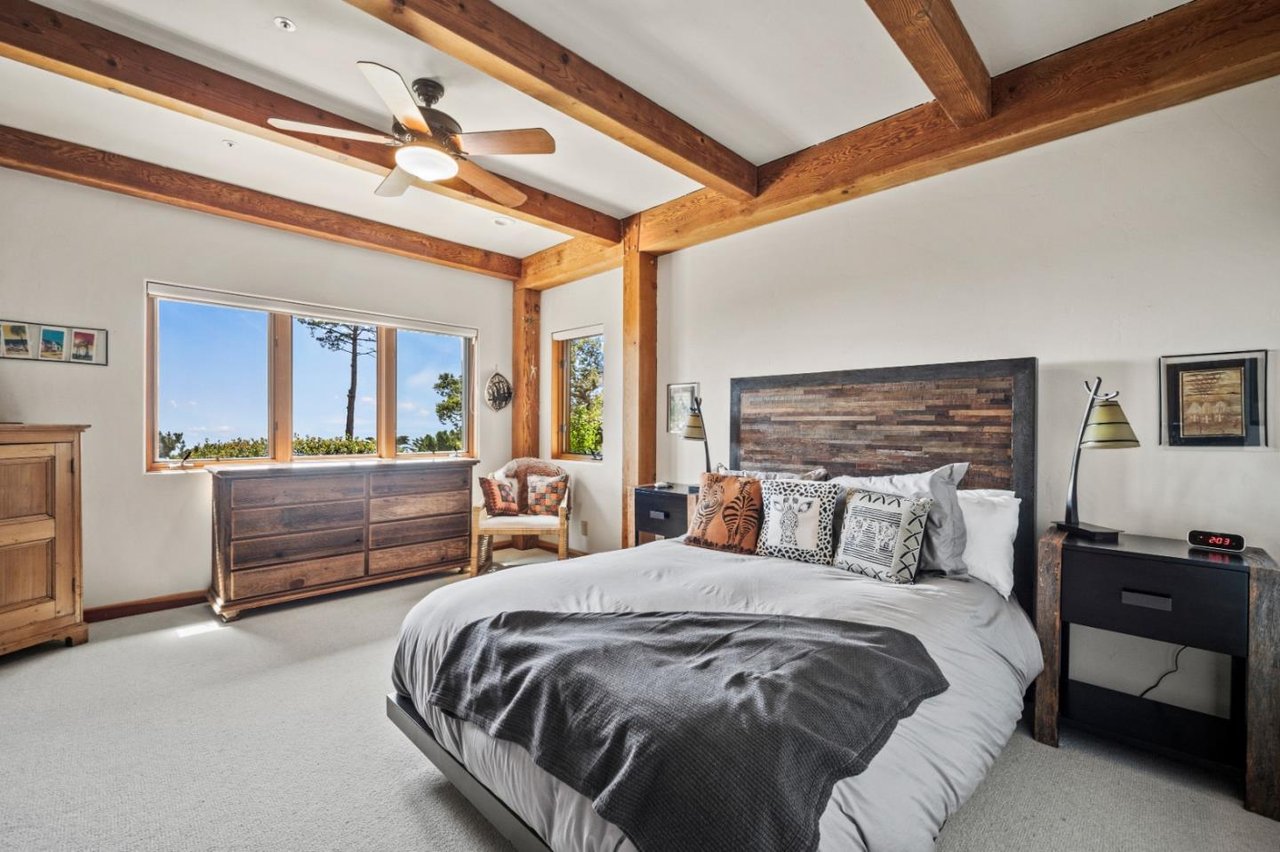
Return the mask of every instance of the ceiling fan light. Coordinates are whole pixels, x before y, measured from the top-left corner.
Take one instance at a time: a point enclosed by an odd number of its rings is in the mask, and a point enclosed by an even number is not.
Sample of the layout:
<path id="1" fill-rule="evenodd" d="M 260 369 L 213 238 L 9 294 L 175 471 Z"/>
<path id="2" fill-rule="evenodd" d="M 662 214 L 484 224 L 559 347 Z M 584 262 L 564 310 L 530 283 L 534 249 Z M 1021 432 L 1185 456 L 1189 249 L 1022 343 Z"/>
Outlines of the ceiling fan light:
<path id="1" fill-rule="evenodd" d="M 436 181 L 454 177 L 458 172 L 458 164 L 450 154 L 438 148 L 422 145 L 407 145 L 397 149 L 394 156 L 398 166 L 420 180 L 429 181 Z"/>

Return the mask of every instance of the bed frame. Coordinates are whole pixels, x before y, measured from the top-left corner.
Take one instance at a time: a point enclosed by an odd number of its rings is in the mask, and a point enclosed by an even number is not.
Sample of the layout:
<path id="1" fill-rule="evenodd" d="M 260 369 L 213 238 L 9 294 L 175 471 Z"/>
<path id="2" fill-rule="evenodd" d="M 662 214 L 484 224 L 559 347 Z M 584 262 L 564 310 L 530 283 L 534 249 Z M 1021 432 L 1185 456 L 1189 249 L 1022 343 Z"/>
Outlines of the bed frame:
<path id="1" fill-rule="evenodd" d="M 1033 620 L 1035 599 L 1036 359 L 1028 358 L 731 379 L 731 467 L 801 471 L 822 465 L 834 475 L 872 475 L 926 469 L 966 459 L 972 464 L 962 485 L 971 488 L 1000 488 L 1014 491 L 1022 499 L 1019 531 L 1015 546 L 1015 594 Z M 393 692 L 386 697 L 387 716 L 519 852 L 552 852 L 545 841 L 437 741 L 432 730 L 406 697 Z"/>

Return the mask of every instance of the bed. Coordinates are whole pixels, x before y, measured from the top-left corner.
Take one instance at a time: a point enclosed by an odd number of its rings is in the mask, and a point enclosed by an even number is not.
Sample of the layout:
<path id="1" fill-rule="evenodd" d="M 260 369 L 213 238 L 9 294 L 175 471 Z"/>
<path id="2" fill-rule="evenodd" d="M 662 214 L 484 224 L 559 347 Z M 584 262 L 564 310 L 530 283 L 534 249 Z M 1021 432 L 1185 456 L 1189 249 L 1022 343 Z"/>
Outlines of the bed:
<path id="1" fill-rule="evenodd" d="M 930 468 L 961 459 L 972 463 L 964 487 L 1011 489 L 1023 499 L 1015 552 L 1015 595 L 1007 601 L 984 583 L 929 576 L 913 585 L 886 584 L 829 566 L 712 551 L 668 541 L 485 576 L 437 590 L 417 605 L 405 620 L 393 667 L 394 692 L 388 696 L 388 716 L 520 850 L 634 850 L 624 832 L 595 813 L 590 801 L 537 766 L 523 748 L 442 713 L 427 701 L 432 677 L 452 637 L 468 623 L 512 609 L 563 612 L 662 612 L 685 611 L 768 613 L 869 623 L 906 631 L 919 639 L 951 686 L 923 703 L 897 727 L 864 772 L 837 782 L 819 820 L 819 849 L 916 850 L 930 848 L 948 817 L 966 801 L 1002 750 L 1023 711 L 1023 696 L 1043 664 L 1030 616 L 1034 600 L 1035 360 L 1022 359 L 739 379 L 732 380 L 731 466 L 801 471 L 821 463 L 834 474 L 864 475 Z"/>

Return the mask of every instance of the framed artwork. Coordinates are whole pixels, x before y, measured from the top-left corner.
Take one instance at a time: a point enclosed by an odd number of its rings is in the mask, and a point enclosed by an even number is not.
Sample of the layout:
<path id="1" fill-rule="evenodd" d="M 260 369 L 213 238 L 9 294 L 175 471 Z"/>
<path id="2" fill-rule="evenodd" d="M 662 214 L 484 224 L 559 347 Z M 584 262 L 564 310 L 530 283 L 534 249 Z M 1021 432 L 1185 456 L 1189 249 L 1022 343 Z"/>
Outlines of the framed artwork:
<path id="1" fill-rule="evenodd" d="M 66 325 L 45 324 L 25 321 L 0 319 L 0 359 L 21 359 L 105 366 L 107 362 L 108 348 L 108 333 L 106 329 L 77 328 Z"/>
<path id="2" fill-rule="evenodd" d="M 1263 350 L 1161 357 L 1160 361 L 1162 444 L 1173 447 L 1209 447 L 1258 448 L 1267 446 L 1267 352 Z"/>
<path id="3" fill-rule="evenodd" d="M 689 383 L 667 384 L 667 433 L 679 433 L 683 431 L 689 415 L 694 406 L 694 400 L 699 394 L 699 383 Z"/>
<path id="4" fill-rule="evenodd" d="M 50 326 L 41 326 L 40 331 L 38 359 L 60 361 L 66 360 L 67 348 L 67 329 Z"/>
<path id="5" fill-rule="evenodd" d="M 26 323 L 3 321 L 0 325 L 0 336 L 3 342 L 3 356 L 9 358 L 19 358 L 28 359 L 33 357 L 33 348 L 31 340 L 31 326 Z"/>

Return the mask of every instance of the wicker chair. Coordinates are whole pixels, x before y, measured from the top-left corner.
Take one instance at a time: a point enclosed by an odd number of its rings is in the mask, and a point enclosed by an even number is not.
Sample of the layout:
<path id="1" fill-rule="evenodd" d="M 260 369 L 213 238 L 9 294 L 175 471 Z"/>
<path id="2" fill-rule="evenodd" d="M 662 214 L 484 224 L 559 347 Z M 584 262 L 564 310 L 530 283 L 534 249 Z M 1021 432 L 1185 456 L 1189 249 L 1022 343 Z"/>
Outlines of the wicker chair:
<path id="1" fill-rule="evenodd" d="M 492 544 L 494 536 L 556 534 L 558 559 L 564 560 L 568 555 L 568 521 L 571 509 L 572 487 L 571 483 L 557 515 L 541 515 L 523 514 L 512 516 L 490 516 L 483 505 L 474 506 L 471 530 L 470 575 L 475 576 L 490 566 L 493 551 Z M 527 480 L 529 475 L 555 476 L 566 475 L 567 471 L 555 464 L 535 458 L 519 458 L 513 460 L 498 471 L 496 475 L 515 480 L 522 496 L 527 493 Z"/>

